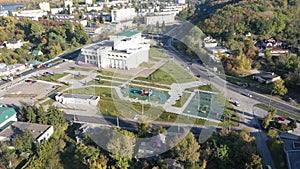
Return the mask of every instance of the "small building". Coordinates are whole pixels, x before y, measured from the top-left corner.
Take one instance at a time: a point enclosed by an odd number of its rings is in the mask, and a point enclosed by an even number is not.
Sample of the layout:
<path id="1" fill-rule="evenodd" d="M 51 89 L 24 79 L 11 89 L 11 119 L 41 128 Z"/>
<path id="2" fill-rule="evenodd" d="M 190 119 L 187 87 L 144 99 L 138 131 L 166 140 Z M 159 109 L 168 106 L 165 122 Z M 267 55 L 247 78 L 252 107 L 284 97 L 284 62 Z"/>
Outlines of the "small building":
<path id="1" fill-rule="evenodd" d="M 33 50 L 32 53 L 34 55 L 43 55 L 43 52 L 39 50 Z"/>
<path id="2" fill-rule="evenodd" d="M 184 165 L 183 167 L 180 162 L 178 160 L 174 159 L 173 159 L 167 158 L 169 159 L 164 159 L 163 163 L 167 165 L 168 169 L 184 169 Z"/>
<path id="3" fill-rule="evenodd" d="M 254 80 L 258 80 L 260 83 L 267 84 L 272 83 L 277 80 L 281 79 L 281 77 L 272 72 L 259 72 L 261 73 L 254 74 L 253 77 Z"/>
<path id="4" fill-rule="evenodd" d="M 12 122 L 17 121 L 17 113 L 14 108 L 4 107 L 0 107 L 0 131 L 6 127 L 6 126 Z"/>
<path id="5" fill-rule="evenodd" d="M 56 101 L 61 103 L 64 104 L 73 104 L 90 105 L 97 105 L 100 99 L 100 96 L 94 96 L 78 94 L 77 94 L 60 93 L 56 95 L 55 98 Z"/>
<path id="6" fill-rule="evenodd" d="M 112 22 L 119 22 L 128 20 L 132 20 L 136 15 L 137 17 L 137 14 L 135 10 L 135 8 L 125 8 L 121 9 L 112 9 L 111 12 Z"/>
<path id="7" fill-rule="evenodd" d="M 52 135 L 54 131 L 53 126 L 49 125 L 38 124 L 34 123 L 20 122 L 15 121 L 17 122 L 14 122 L 10 125 L 0 132 L 0 142 L 7 141 L 15 142 L 14 141 L 16 137 L 16 136 L 21 135 L 23 134 L 25 130 L 27 130 L 31 132 L 34 137 L 35 142 L 33 143 L 38 144 L 39 144 L 44 141 L 49 139 L 51 135 Z"/>
<path id="8" fill-rule="evenodd" d="M 155 155 L 156 153 L 160 153 L 166 150 L 167 150 L 167 146 L 165 140 L 166 136 L 162 134 L 159 134 L 154 136 L 148 141 L 141 142 L 138 152 L 137 157 L 139 158 L 143 158 Z"/>
<path id="9" fill-rule="evenodd" d="M 41 62 L 37 60 L 29 60 L 27 63 L 28 66 L 32 68 L 34 67 L 38 67 L 37 68 L 42 66 L 42 62 Z"/>

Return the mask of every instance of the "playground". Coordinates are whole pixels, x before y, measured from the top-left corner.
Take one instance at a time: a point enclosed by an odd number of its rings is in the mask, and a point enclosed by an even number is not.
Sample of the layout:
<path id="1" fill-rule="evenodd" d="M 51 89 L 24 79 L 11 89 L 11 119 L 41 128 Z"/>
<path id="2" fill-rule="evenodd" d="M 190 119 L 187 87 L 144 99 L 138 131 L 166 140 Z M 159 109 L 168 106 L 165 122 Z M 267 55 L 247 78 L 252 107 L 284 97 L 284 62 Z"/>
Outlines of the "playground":
<path id="1" fill-rule="evenodd" d="M 157 90 L 156 89 L 144 88 L 131 85 L 127 85 L 126 87 L 121 87 L 122 94 L 125 96 L 130 96 L 128 97 L 140 100 L 143 100 L 156 101 L 159 103 L 164 103 L 168 100 L 170 96 L 167 91 Z"/>
<path id="2" fill-rule="evenodd" d="M 222 113 L 224 110 L 224 106 L 218 104 L 217 105 L 215 101 L 216 97 L 218 97 L 216 93 L 207 92 L 203 91 L 199 91 L 201 92 L 197 92 L 185 109 L 182 113 L 185 114 L 196 116 L 203 118 L 213 119 L 216 120 L 220 120 Z"/>

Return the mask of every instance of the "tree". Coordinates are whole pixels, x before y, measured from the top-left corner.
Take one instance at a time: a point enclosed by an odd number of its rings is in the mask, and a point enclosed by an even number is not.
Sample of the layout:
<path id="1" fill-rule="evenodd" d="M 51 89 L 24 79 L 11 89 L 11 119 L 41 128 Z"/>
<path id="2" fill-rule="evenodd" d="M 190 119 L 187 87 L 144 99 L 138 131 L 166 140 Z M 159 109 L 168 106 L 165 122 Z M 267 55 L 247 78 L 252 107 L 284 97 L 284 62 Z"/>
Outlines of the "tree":
<path id="1" fill-rule="evenodd" d="M 138 128 L 138 136 L 141 137 L 145 137 L 151 132 L 152 124 L 149 122 L 141 122 L 143 123 L 139 123 Z"/>
<path id="2" fill-rule="evenodd" d="M 25 129 L 25 131 L 21 134 L 23 135 L 18 135 L 15 140 L 15 144 L 16 148 L 22 152 L 26 152 L 31 153 L 33 148 L 34 137 L 32 133 L 29 130 Z"/>
<path id="3" fill-rule="evenodd" d="M 275 95 L 279 95 L 281 96 L 285 95 L 288 91 L 289 90 L 285 87 L 284 82 L 282 79 L 278 79 L 280 80 L 276 80 L 273 84 L 273 88 L 272 90 Z"/>
<path id="4" fill-rule="evenodd" d="M 297 127 L 297 123 L 295 119 L 291 120 L 288 124 L 292 129 L 296 129 Z"/>
<path id="5" fill-rule="evenodd" d="M 268 112 L 266 118 L 265 116 L 262 122 L 262 127 L 265 129 L 267 129 L 269 125 L 271 120 L 276 116 L 277 110 L 278 109 L 271 108 Z"/>
<path id="6" fill-rule="evenodd" d="M 195 163 L 199 161 L 200 154 L 199 150 L 200 146 L 199 144 L 192 133 L 190 132 L 189 132 L 182 141 L 173 148 L 173 152 L 176 158 L 184 162 Z"/>
<path id="7" fill-rule="evenodd" d="M 5 143 L 1 143 L 0 146 L 0 168 L 5 168 L 3 169 L 7 168 L 8 169 L 13 168 L 12 166 L 13 160 L 14 158 L 12 153 L 10 153 L 8 147 Z"/>
<path id="8" fill-rule="evenodd" d="M 117 129 L 117 128 L 112 131 L 111 136 L 106 146 L 107 146 L 108 150 L 114 154 L 121 156 L 127 157 L 131 159 L 131 158 L 133 154 L 133 147 L 135 144 L 135 136 L 133 133 L 126 130 Z"/>

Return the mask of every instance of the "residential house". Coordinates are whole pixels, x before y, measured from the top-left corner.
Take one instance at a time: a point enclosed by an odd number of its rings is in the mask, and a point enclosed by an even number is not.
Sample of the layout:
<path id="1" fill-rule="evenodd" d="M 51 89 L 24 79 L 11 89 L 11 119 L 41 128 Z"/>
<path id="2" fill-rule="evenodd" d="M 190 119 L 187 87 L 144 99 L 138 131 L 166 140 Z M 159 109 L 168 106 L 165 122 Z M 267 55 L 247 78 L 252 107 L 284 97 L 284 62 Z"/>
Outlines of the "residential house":
<path id="1" fill-rule="evenodd" d="M 7 141 L 14 142 L 16 136 L 21 135 L 23 134 L 25 130 L 26 130 L 30 131 L 33 136 L 35 141 L 34 142 L 35 144 L 39 144 L 44 141 L 49 139 L 51 135 L 52 135 L 54 131 L 53 126 L 49 125 L 38 124 L 34 123 L 20 122 L 15 121 L 10 125 L 0 132 L 0 142 Z"/>
<path id="2" fill-rule="evenodd" d="M 32 53 L 34 55 L 43 55 L 43 52 L 39 50 L 33 50 Z"/>
<path id="3" fill-rule="evenodd" d="M 148 141 L 141 142 L 141 144 L 139 148 L 137 156 L 140 158 L 143 158 L 155 155 L 155 153 L 159 153 L 163 152 L 167 150 L 167 146 L 165 140 L 166 136 L 162 134 L 159 134 L 154 136 Z"/>
<path id="4" fill-rule="evenodd" d="M 6 126 L 12 122 L 17 121 L 17 113 L 14 108 L 6 107 L 0 107 L 0 131 L 6 127 Z"/>
<path id="5" fill-rule="evenodd" d="M 253 75 L 253 79 L 257 80 L 261 83 L 266 84 L 272 83 L 277 80 L 281 79 L 281 77 L 272 72 L 261 72 Z"/>

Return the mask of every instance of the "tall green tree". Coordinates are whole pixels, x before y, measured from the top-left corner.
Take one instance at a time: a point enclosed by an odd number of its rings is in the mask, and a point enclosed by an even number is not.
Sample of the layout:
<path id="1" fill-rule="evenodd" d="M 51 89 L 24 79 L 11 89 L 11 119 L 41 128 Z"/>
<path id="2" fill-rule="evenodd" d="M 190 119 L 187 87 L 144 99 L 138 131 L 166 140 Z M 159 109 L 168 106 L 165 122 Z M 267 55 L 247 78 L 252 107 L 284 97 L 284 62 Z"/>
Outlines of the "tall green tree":
<path id="1" fill-rule="evenodd" d="M 16 148 L 22 152 L 26 152 L 31 153 L 33 149 L 34 136 L 33 135 L 29 130 L 25 129 L 25 131 L 21 134 L 23 135 L 20 135 L 16 136 L 15 143 Z"/>
<path id="2" fill-rule="evenodd" d="M 199 162 L 200 153 L 199 150 L 200 146 L 195 137 L 191 132 L 189 132 L 182 141 L 173 148 L 173 152 L 176 158 L 183 162 L 194 163 Z"/>
<path id="3" fill-rule="evenodd" d="M 275 95 L 279 95 L 281 96 L 285 95 L 288 91 L 289 90 L 285 87 L 284 82 L 282 79 L 278 79 L 280 80 L 275 80 L 277 81 L 273 82 L 273 88 L 272 90 Z"/>

